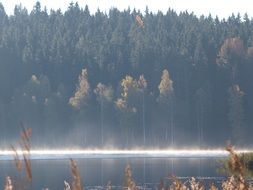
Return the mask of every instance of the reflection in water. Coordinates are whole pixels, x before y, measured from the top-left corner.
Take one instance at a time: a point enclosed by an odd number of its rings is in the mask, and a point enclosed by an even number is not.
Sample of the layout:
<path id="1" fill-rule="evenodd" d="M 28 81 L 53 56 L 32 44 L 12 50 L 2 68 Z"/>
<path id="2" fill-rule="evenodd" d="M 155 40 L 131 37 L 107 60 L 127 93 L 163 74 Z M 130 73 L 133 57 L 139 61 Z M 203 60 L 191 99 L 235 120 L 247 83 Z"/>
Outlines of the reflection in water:
<path id="1" fill-rule="evenodd" d="M 103 163 L 103 159 L 101 159 L 101 186 L 102 186 L 106 185 L 104 183 L 104 172 Z"/>
<path id="2" fill-rule="evenodd" d="M 124 174 L 125 166 L 129 163 L 132 169 L 134 179 L 138 185 L 143 185 L 158 184 L 161 178 L 168 178 L 173 174 L 182 177 L 197 176 L 210 177 L 219 176 L 216 172 L 217 164 L 215 158 L 175 158 L 171 159 L 159 158 L 122 158 L 118 159 L 76 159 L 82 179 L 83 186 L 95 186 L 99 185 L 104 186 L 111 180 L 113 186 L 122 186 L 124 179 Z M 72 178 L 70 170 L 69 160 L 32 160 L 33 183 L 32 186 L 35 189 L 40 189 L 47 187 L 50 189 L 63 189 L 63 181 L 65 180 L 71 183 L 72 182 Z M 14 164 L 12 161 L 0 161 L 0 187 L 4 186 L 3 182 L 7 175 L 11 176 L 15 181 L 20 175 L 16 172 Z M 23 172 L 20 176 L 24 176 Z"/>
<path id="3" fill-rule="evenodd" d="M 203 169 L 202 158 L 199 158 L 199 164 L 198 169 L 199 167 L 198 176 L 203 176 Z"/>
<path id="4" fill-rule="evenodd" d="M 143 161 L 143 184 L 145 190 L 146 184 L 146 158 L 144 158 Z"/>

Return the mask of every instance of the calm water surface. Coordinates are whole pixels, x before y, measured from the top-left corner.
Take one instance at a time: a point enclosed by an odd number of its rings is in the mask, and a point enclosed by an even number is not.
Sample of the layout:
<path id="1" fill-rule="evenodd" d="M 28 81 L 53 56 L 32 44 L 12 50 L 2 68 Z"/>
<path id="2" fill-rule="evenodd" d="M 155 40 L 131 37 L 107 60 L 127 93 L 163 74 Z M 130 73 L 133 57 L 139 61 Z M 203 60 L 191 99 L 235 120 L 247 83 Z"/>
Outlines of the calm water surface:
<path id="1" fill-rule="evenodd" d="M 220 175 L 216 172 L 218 165 L 216 158 L 172 158 L 174 159 L 156 158 L 122 158 L 120 159 L 76 159 L 77 163 L 82 179 L 83 186 L 89 189 L 92 186 L 106 186 L 107 182 L 111 181 L 113 186 L 121 186 L 124 181 L 124 171 L 127 164 L 131 165 L 133 176 L 138 185 L 148 184 L 149 185 L 157 186 L 161 179 L 169 177 L 173 174 L 182 177 L 192 176 L 213 177 L 219 177 Z M 51 190 L 58 190 L 63 189 L 63 181 L 65 180 L 71 183 L 72 179 L 69 160 L 32 160 L 32 172 L 33 174 L 32 189 L 41 189 L 47 187 Z M 25 173 L 18 174 L 13 161 L 0 161 L 0 188 L 3 188 L 5 178 L 7 175 L 17 180 L 22 176 L 24 177 Z"/>

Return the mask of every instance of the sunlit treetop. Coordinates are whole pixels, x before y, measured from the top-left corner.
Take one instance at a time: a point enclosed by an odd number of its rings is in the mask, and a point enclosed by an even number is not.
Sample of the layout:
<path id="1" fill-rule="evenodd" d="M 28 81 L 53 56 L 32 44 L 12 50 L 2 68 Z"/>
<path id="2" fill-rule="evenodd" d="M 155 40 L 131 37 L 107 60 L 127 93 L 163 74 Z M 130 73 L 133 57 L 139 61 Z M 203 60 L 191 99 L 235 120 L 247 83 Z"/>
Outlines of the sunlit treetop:
<path id="1" fill-rule="evenodd" d="M 140 27 L 144 28 L 144 23 L 142 19 L 138 14 L 136 17 L 136 21 L 137 23 Z"/>
<path id="2" fill-rule="evenodd" d="M 173 82 L 170 78 L 168 70 L 164 69 L 162 74 L 161 81 L 158 88 L 159 88 L 159 91 L 161 96 L 165 96 L 169 93 L 173 91 Z"/>
<path id="3" fill-rule="evenodd" d="M 245 51 L 243 43 L 241 39 L 237 37 L 233 37 L 235 38 L 230 38 L 226 39 L 220 49 L 220 51 L 218 55 L 219 59 L 217 60 L 218 64 L 224 64 L 228 63 L 228 59 L 230 59 L 235 56 L 240 57 L 242 57 L 245 53 Z"/>
<path id="4" fill-rule="evenodd" d="M 122 94 L 121 92 L 121 95 L 122 97 L 127 98 L 129 96 L 129 92 L 132 91 L 137 91 L 138 89 L 138 84 L 136 80 L 132 77 L 128 75 L 121 81 Z"/>
<path id="5" fill-rule="evenodd" d="M 115 104 L 118 109 L 127 111 L 132 113 L 136 113 L 137 111 L 136 105 L 136 101 L 138 101 L 138 96 L 139 98 L 140 94 L 144 92 L 144 91 L 147 87 L 147 82 L 143 75 L 140 76 L 138 80 L 133 78 L 133 77 L 128 75 L 124 78 L 122 79 L 120 84 L 121 90 L 121 97 L 116 100 Z"/>
<path id="6" fill-rule="evenodd" d="M 139 88 L 143 90 L 147 88 L 147 82 L 145 78 L 144 79 L 144 75 L 140 75 L 138 82 L 138 84 Z"/>
<path id="7" fill-rule="evenodd" d="M 83 104 L 86 104 L 86 101 L 88 97 L 90 88 L 88 81 L 88 74 L 87 69 L 82 69 L 81 75 L 79 77 L 79 82 L 75 93 L 74 96 L 69 99 L 69 104 L 75 108 L 80 109 Z"/>
<path id="8" fill-rule="evenodd" d="M 40 84 L 40 82 L 36 76 L 37 75 L 32 75 L 31 80 L 31 82 L 36 84 Z"/>
<path id="9" fill-rule="evenodd" d="M 120 98 L 118 99 L 117 99 L 115 103 L 116 107 L 117 108 L 121 110 L 123 110 L 127 108 L 126 103 L 126 101 L 121 98 Z"/>
<path id="10" fill-rule="evenodd" d="M 107 86 L 101 83 L 98 83 L 97 87 L 94 90 L 94 92 L 97 96 L 98 101 L 103 102 L 111 102 L 113 98 L 113 91 L 111 86 Z"/>

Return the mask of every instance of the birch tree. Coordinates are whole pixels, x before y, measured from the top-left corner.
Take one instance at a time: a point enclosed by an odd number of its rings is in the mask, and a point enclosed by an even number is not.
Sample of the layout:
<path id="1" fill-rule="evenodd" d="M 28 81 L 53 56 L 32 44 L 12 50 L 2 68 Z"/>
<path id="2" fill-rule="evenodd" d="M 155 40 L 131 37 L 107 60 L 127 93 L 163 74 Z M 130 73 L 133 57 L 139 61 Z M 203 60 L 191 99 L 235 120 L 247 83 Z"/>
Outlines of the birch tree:
<path id="1" fill-rule="evenodd" d="M 97 101 L 99 102 L 100 106 L 100 119 L 101 137 L 101 145 L 105 144 L 104 143 L 104 110 L 105 104 L 106 104 L 112 101 L 113 95 L 113 91 L 111 86 L 107 86 L 101 83 L 98 83 L 96 89 L 95 87 L 94 93 L 95 93 L 97 97 Z"/>
<path id="2" fill-rule="evenodd" d="M 174 142 L 174 102 L 174 95 L 173 82 L 170 78 L 170 76 L 168 70 L 164 69 L 162 74 L 160 83 L 158 87 L 159 91 L 159 95 L 158 100 L 161 105 L 164 106 L 167 111 L 168 117 L 168 125 L 165 129 L 165 137 L 166 143 L 168 140 L 168 129 L 170 129 L 171 146 L 173 146 Z"/>
<path id="3" fill-rule="evenodd" d="M 144 75 L 140 75 L 138 82 L 139 89 L 141 93 L 141 97 L 142 111 L 142 120 L 143 136 L 143 144 L 145 147 L 146 143 L 146 128 L 145 113 L 145 97 L 147 86 L 147 82 L 145 78 L 144 79 Z"/>
<path id="4" fill-rule="evenodd" d="M 73 107 L 77 109 L 80 109 L 82 106 L 83 105 L 87 104 L 87 101 L 89 96 L 90 86 L 88 82 L 88 74 L 87 69 L 82 69 L 82 71 L 79 77 L 79 81 L 77 86 L 75 94 L 69 100 L 69 104 Z"/>
<path id="5" fill-rule="evenodd" d="M 244 126 L 245 128 L 244 121 L 244 113 L 243 102 L 244 92 L 240 89 L 239 85 L 233 85 L 233 86 L 229 88 L 228 92 L 229 94 L 229 98 L 228 102 L 229 106 L 228 118 L 230 125 L 232 129 L 232 138 L 235 142 L 240 143 L 241 143 L 244 138 Z"/>

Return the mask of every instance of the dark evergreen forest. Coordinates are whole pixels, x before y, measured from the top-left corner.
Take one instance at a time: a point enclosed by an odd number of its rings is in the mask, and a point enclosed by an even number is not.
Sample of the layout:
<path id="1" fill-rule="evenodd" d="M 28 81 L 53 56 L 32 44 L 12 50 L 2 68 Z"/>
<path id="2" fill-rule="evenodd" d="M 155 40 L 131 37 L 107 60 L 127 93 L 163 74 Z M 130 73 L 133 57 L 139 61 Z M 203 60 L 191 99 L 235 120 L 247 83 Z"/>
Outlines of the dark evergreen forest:
<path id="1" fill-rule="evenodd" d="M 147 7 L 145 13 L 135 10 L 118 11 L 115 7 L 106 13 L 99 10 L 94 14 L 90 14 L 88 6 L 82 8 L 77 4 L 71 3 L 66 11 L 43 9 L 38 1 L 30 13 L 20 5 L 15 7 L 14 15 L 7 15 L 2 4 L 0 4 L 0 108 L 1 146 L 9 147 L 13 139 L 17 139 L 20 123 L 32 128 L 32 145 L 40 147 L 66 147 L 70 146 L 93 147 L 159 147 L 211 147 L 224 146 L 228 140 L 237 145 L 246 146 L 251 145 L 253 126 L 253 51 L 253 20 L 246 15 L 232 15 L 227 19 L 222 19 L 202 16 L 198 17 L 188 12 L 177 13 L 170 9 L 166 12 L 151 13 Z"/>

